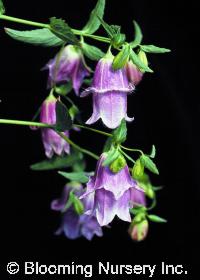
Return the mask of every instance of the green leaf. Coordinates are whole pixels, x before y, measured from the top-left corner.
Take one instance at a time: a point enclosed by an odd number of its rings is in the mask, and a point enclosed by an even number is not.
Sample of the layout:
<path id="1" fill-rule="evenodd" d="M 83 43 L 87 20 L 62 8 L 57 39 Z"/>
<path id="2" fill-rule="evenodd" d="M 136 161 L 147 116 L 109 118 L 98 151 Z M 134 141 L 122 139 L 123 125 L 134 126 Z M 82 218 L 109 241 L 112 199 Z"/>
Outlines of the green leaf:
<path id="1" fill-rule="evenodd" d="M 68 82 L 67 84 L 60 85 L 55 87 L 55 92 L 60 95 L 64 96 L 68 94 L 72 89 L 73 88 L 72 86 L 72 82 Z"/>
<path id="2" fill-rule="evenodd" d="M 84 206 L 82 202 L 80 200 L 73 192 L 74 191 L 71 191 L 69 197 L 69 199 L 73 204 L 75 210 L 78 215 L 82 215 L 84 212 Z"/>
<path id="3" fill-rule="evenodd" d="M 135 65 L 140 69 L 146 72 L 148 72 L 152 73 L 154 71 L 152 70 L 140 60 L 137 54 L 132 50 L 130 52 L 130 58 Z"/>
<path id="4" fill-rule="evenodd" d="M 127 137 L 127 131 L 126 122 L 124 118 L 121 122 L 120 126 L 114 130 L 113 135 L 113 141 L 118 144 L 122 144 L 121 143 L 125 142 L 125 141 Z"/>
<path id="5" fill-rule="evenodd" d="M 149 157 L 154 158 L 155 158 L 156 152 L 156 150 L 155 145 L 152 145 L 152 149 L 150 154 Z"/>
<path id="6" fill-rule="evenodd" d="M 105 53 L 101 51 L 102 50 L 94 46 L 92 46 L 83 42 L 82 44 L 81 42 L 82 49 L 85 56 L 92 60 L 96 60 L 97 61 L 101 59 L 101 58 L 105 56 Z"/>
<path id="7" fill-rule="evenodd" d="M 5 8 L 2 0 L 0 0 L 0 15 L 4 14 L 5 12 Z"/>
<path id="8" fill-rule="evenodd" d="M 140 27 L 136 21 L 133 21 L 135 32 L 135 37 L 134 41 L 130 43 L 130 45 L 133 49 L 134 48 L 139 45 L 142 41 L 143 35 Z"/>
<path id="9" fill-rule="evenodd" d="M 103 18 L 105 6 L 105 0 L 98 0 L 98 1 L 95 7 L 92 11 L 90 15 L 89 21 L 87 23 L 83 29 L 83 33 L 91 34 L 95 33 L 98 29 L 100 25 L 100 23 L 99 18 Z"/>
<path id="10" fill-rule="evenodd" d="M 154 222 L 161 223 L 166 223 L 167 221 L 167 220 L 160 217 L 156 215 L 148 215 L 149 220 Z"/>
<path id="11" fill-rule="evenodd" d="M 122 49 L 117 55 L 118 56 L 115 56 L 112 66 L 114 70 L 117 70 L 123 68 L 126 64 L 129 58 L 130 50 L 130 46 L 127 44 L 125 44 Z"/>
<path id="12" fill-rule="evenodd" d="M 85 172 L 66 172 L 58 171 L 59 174 L 68 179 L 71 181 L 74 181 L 82 183 L 87 183 L 88 181 L 88 176 L 85 175 Z"/>
<path id="13" fill-rule="evenodd" d="M 56 103 L 56 124 L 55 128 L 60 132 L 63 132 L 67 130 L 71 129 L 72 125 L 72 121 L 71 117 L 67 108 L 62 102 L 58 100 Z"/>
<path id="14" fill-rule="evenodd" d="M 45 160 L 41 162 L 31 165 L 30 168 L 35 171 L 42 171 L 49 170 L 60 169 L 69 167 L 73 166 L 76 162 L 81 160 L 83 156 L 82 154 L 78 152 L 75 152 L 71 154 L 66 156 L 60 157 L 53 157 L 53 158 L 49 160 Z"/>
<path id="15" fill-rule="evenodd" d="M 117 159 L 120 155 L 119 151 L 118 150 L 113 148 L 113 149 L 110 150 L 107 154 L 107 156 L 102 165 L 104 166 L 108 166 Z"/>
<path id="16" fill-rule="evenodd" d="M 65 42 L 72 44 L 74 44 L 79 45 L 79 41 L 77 37 L 76 37 L 71 29 L 67 23 L 62 19 L 58 19 L 54 17 L 53 17 L 51 18 L 50 19 L 50 23 L 51 31 L 59 38 Z"/>
<path id="17" fill-rule="evenodd" d="M 5 28 L 5 32 L 11 37 L 16 40 L 35 45 L 46 47 L 56 47 L 62 45 L 64 42 L 53 34 L 49 29 L 45 28 L 41 29 L 37 29 L 28 31 L 21 31 L 8 28 Z"/>
<path id="18" fill-rule="evenodd" d="M 146 155 L 142 155 L 140 158 L 141 161 L 144 166 L 153 173 L 157 174 L 158 176 L 159 172 L 154 162 Z"/>
<path id="19" fill-rule="evenodd" d="M 141 48 L 144 52 L 151 53 L 164 53 L 171 52 L 171 51 L 170 49 L 162 48 L 152 45 L 140 45 L 140 50 Z"/>

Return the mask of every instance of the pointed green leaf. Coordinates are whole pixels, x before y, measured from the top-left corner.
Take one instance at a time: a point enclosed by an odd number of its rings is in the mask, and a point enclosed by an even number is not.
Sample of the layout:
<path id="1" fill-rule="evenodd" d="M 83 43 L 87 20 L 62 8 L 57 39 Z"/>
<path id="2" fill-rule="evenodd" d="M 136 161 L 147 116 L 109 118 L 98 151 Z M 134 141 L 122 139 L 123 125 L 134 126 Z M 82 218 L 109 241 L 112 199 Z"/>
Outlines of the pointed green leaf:
<path id="1" fill-rule="evenodd" d="M 144 52 L 153 53 L 164 53 L 171 52 L 171 51 L 170 49 L 162 48 L 152 45 L 140 45 L 140 47 Z"/>
<path id="2" fill-rule="evenodd" d="M 116 26 L 113 26 L 106 23 L 103 19 L 99 18 L 100 21 L 103 27 L 111 39 L 115 34 L 119 34 L 118 32 L 119 30 L 119 26 L 117 29 Z"/>
<path id="3" fill-rule="evenodd" d="M 72 44 L 74 44 L 79 45 L 79 41 L 77 37 L 76 37 L 71 29 L 67 23 L 62 19 L 58 19 L 54 17 L 53 17 L 51 18 L 50 19 L 50 23 L 51 31 L 59 38 L 65 42 Z"/>
<path id="4" fill-rule="evenodd" d="M 167 221 L 167 220 L 160 217 L 156 215 L 148 215 L 149 220 L 154 222 L 161 223 L 166 223 Z"/>
<path id="5" fill-rule="evenodd" d="M 87 183 L 89 178 L 87 178 L 89 177 L 85 175 L 85 172 L 66 172 L 58 171 L 59 174 L 68 179 L 71 181 L 74 181 L 82 183 Z"/>
<path id="6" fill-rule="evenodd" d="M 0 0 L 0 15 L 5 13 L 5 8 L 2 0 Z"/>
<path id="7" fill-rule="evenodd" d="M 151 158 L 155 158 L 156 152 L 156 150 L 155 145 L 152 145 L 152 147 L 151 154 L 149 155 Z"/>
<path id="8" fill-rule="evenodd" d="M 78 152 L 75 152 L 71 154 L 66 156 L 60 157 L 53 157 L 53 158 L 49 160 L 45 160 L 41 162 L 31 165 L 30 168 L 35 171 L 42 171 L 49 170 L 60 169 L 69 167 L 73 166 L 76 162 L 81 160 L 82 158 L 82 154 Z"/>
<path id="9" fill-rule="evenodd" d="M 98 61 L 99 60 L 106 55 L 105 54 L 105 53 L 101 51 L 102 50 L 94 46 L 92 46 L 83 42 L 82 44 L 81 42 L 81 45 L 84 55 L 89 58 L 89 59 Z"/>
<path id="10" fill-rule="evenodd" d="M 139 45 L 142 41 L 143 36 L 142 33 L 141 29 L 137 22 L 135 21 L 133 21 L 135 32 L 135 37 L 134 41 L 130 43 L 130 45 L 133 49 L 134 48 Z"/>
<path id="11" fill-rule="evenodd" d="M 73 204 L 75 210 L 78 215 L 82 215 L 84 212 L 84 206 L 82 202 L 80 200 L 73 192 L 74 191 L 71 191 L 69 197 L 69 199 Z"/>
<path id="12" fill-rule="evenodd" d="M 127 137 L 127 131 L 126 122 L 124 118 L 121 122 L 120 126 L 114 130 L 113 135 L 113 141 L 118 144 L 122 144 L 121 143 L 125 142 L 125 141 Z"/>
<path id="13" fill-rule="evenodd" d="M 100 24 L 99 18 L 103 18 L 105 6 L 105 0 L 98 0 L 98 1 L 95 7 L 91 13 L 90 16 L 89 20 L 83 29 L 83 33 L 91 34 L 95 33 L 98 29 L 101 23 Z"/>
<path id="14" fill-rule="evenodd" d="M 154 71 L 151 69 L 141 61 L 136 53 L 132 50 L 130 52 L 130 58 L 132 61 L 137 67 L 145 72 L 149 72 L 151 73 Z"/>
<path id="15" fill-rule="evenodd" d="M 104 166 L 108 166 L 118 158 L 120 154 L 118 150 L 116 149 L 111 149 L 107 154 L 107 156 L 102 165 Z"/>
<path id="16" fill-rule="evenodd" d="M 159 172 L 154 162 L 146 155 L 142 155 L 140 158 L 141 161 L 144 166 L 153 173 L 157 174 L 158 176 Z"/>
<path id="17" fill-rule="evenodd" d="M 55 128 L 60 132 L 63 132 L 67 130 L 71 129 L 72 125 L 72 121 L 71 117 L 67 108 L 62 102 L 58 100 L 56 103 L 56 124 Z"/>
<path id="18" fill-rule="evenodd" d="M 122 49 L 118 54 L 119 55 L 115 56 L 112 66 L 114 70 L 117 70 L 123 68 L 126 64 L 129 58 L 130 50 L 130 46 L 127 44 L 125 44 Z"/>
<path id="19" fill-rule="evenodd" d="M 40 46 L 47 47 L 56 47 L 61 45 L 64 43 L 63 40 L 62 40 L 53 34 L 49 29 L 45 28 L 41 29 L 37 29 L 28 31 L 21 31 L 8 28 L 5 28 L 5 30 L 6 34 L 7 34 L 14 39 L 22 42 Z"/>

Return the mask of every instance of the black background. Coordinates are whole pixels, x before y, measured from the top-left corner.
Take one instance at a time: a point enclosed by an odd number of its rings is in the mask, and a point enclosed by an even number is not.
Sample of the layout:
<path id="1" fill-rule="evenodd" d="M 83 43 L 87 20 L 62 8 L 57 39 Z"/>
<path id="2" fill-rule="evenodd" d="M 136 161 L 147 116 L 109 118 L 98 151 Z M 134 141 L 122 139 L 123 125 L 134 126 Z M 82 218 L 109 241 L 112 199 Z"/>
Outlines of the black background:
<path id="1" fill-rule="evenodd" d="M 146 75 L 134 94 L 129 97 L 129 116 L 135 115 L 135 121 L 128 125 L 129 131 L 127 146 L 140 147 L 147 152 L 151 149 L 151 145 L 155 144 L 157 148 L 156 162 L 160 171 L 159 178 L 153 176 L 153 183 L 165 186 L 158 196 L 158 205 L 154 212 L 168 219 L 167 225 L 151 224 L 148 238 L 142 243 L 133 243 L 126 232 L 128 224 L 115 220 L 111 229 L 105 229 L 104 238 L 94 238 L 90 243 L 83 238 L 72 242 L 64 237 L 55 237 L 53 233 L 59 225 L 59 216 L 50 210 L 50 201 L 59 196 L 65 181 L 54 172 L 34 172 L 29 169 L 30 164 L 45 159 L 39 132 L 30 131 L 28 127 L 1 126 L 0 152 L 1 166 L 1 234 L 3 265 L 12 260 L 20 262 L 37 260 L 43 263 L 96 263 L 100 261 L 124 264 L 138 264 L 151 263 L 160 264 L 162 260 L 172 264 L 185 264 L 190 274 L 199 260 L 194 255 L 198 248 L 198 238 L 199 234 L 197 209 L 199 180 L 199 140 L 198 136 L 199 116 L 198 88 L 194 88 L 194 81 L 198 81 L 196 59 L 199 45 L 195 44 L 197 18 L 195 14 L 196 7 L 192 2 L 185 4 L 179 1 L 134 1 L 128 0 L 120 1 L 108 0 L 105 18 L 109 23 L 123 25 L 123 31 L 128 34 L 128 39 L 132 40 L 133 32 L 132 19 L 137 20 L 141 26 L 144 34 L 144 43 L 170 48 L 173 52 L 163 55 L 149 55 L 150 64 L 156 73 Z M 0 118 L 30 120 L 43 100 L 47 96 L 46 83 L 47 73 L 39 71 L 49 59 L 54 56 L 57 50 L 31 46 L 14 41 L 3 33 L 3 26 L 24 30 L 30 27 L 0 21 L 0 36 L 1 73 L 0 80 Z M 62 17 L 74 28 L 82 28 L 95 1 L 88 0 L 82 1 L 20 1 L 4 1 L 7 8 L 7 14 L 40 22 L 45 22 L 52 16 Z M 78 139 L 78 143 L 100 154 L 103 145 L 104 137 L 90 133 L 83 132 Z M 91 97 L 79 100 L 72 94 L 72 98 L 80 105 L 85 120 L 91 115 Z M 88 158 L 88 170 L 94 169 L 95 161 Z M 76 140 L 76 135 L 74 131 L 71 137 Z M 100 122 L 97 127 L 105 129 Z"/>

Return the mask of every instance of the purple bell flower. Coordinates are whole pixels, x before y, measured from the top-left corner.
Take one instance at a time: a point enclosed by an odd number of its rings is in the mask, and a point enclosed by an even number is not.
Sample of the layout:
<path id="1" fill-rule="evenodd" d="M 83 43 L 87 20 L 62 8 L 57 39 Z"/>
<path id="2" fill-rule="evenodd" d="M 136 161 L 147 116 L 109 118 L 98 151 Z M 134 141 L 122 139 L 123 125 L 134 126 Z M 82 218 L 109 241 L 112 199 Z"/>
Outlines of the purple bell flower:
<path id="1" fill-rule="evenodd" d="M 103 122 L 108 128 L 113 129 L 119 126 L 123 118 L 130 122 L 135 118 L 129 118 L 127 115 L 127 94 L 134 90 L 134 86 L 129 83 L 127 76 L 126 69 L 124 68 L 117 70 L 113 70 L 112 66 L 113 58 L 112 54 L 108 54 L 98 62 L 95 71 L 92 86 L 85 90 L 80 96 L 85 96 L 89 94 L 89 93 L 93 93 L 93 113 L 89 120 L 85 124 L 92 124 L 101 118 Z"/>
<path id="2" fill-rule="evenodd" d="M 45 67 L 42 69 L 49 69 L 48 87 L 52 87 L 56 84 L 64 83 L 70 81 L 72 81 L 74 91 L 75 91 L 76 95 L 79 95 L 79 91 L 85 77 L 90 75 L 90 71 L 89 67 L 87 67 L 82 54 L 81 50 L 76 47 L 77 46 L 67 45 L 63 50 L 61 54 L 62 55 L 58 54 L 57 54 L 55 58 L 49 61 Z M 60 58 L 58 57 L 60 55 Z"/>
<path id="3" fill-rule="evenodd" d="M 127 165 L 117 173 L 113 173 L 107 166 L 105 168 L 102 164 L 106 157 L 106 153 L 101 155 L 101 156 L 97 164 L 96 172 L 94 176 L 90 178 L 89 182 L 87 184 L 87 188 L 85 194 L 80 197 L 80 199 L 87 197 L 89 195 L 94 194 L 94 199 L 93 204 L 89 211 L 86 213 L 95 215 L 100 226 L 104 226 L 109 224 L 113 220 L 116 215 L 122 220 L 129 222 L 131 222 L 131 218 L 130 214 L 129 209 L 133 207 L 134 203 L 138 203 L 137 199 L 139 196 L 136 192 L 143 192 L 137 185 L 136 181 L 133 180 L 130 175 L 129 170 Z"/>
<path id="4" fill-rule="evenodd" d="M 43 144 L 45 149 L 45 153 L 48 158 L 52 157 L 54 153 L 60 156 L 61 155 L 65 152 L 65 153 L 69 154 L 70 152 L 70 148 L 69 144 L 56 133 L 53 129 L 47 128 L 41 128 Z M 43 103 L 41 109 L 40 118 L 40 122 L 47 124 L 52 125 L 56 124 L 56 98 L 51 94 L 50 94 Z M 69 131 L 65 131 L 64 133 L 68 138 L 69 136 Z"/>
<path id="5" fill-rule="evenodd" d="M 55 234 L 59 235 L 63 233 L 70 239 L 75 239 L 83 236 L 90 241 L 95 235 L 101 237 L 103 234 L 102 230 L 97 221 L 96 217 L 83 214 L 79 216 L 71 205 L 63 214 L 62 218 L 62 222 L 60 227 Z M 76 195 L 79 196 L 83 193 L 83 188 L 81 184 L 76 183 L 76 185 L 68 183 L 64 188 L 63 193 L 60 199 L 54 200 L 51 204 L 51 210 L 62 211 L 64 208 L 69 198 L 69 194 L 72 189 Z M 90 208 L 93 203 L 94 195 L 91 195 L 84 199 L 83 200 L 83 204 L 86 211 Z"/>
<path id="6" fill-rule="evenodd" d="M 129 61 L 126 65 L 126 69 L 128 78 L 131 83 L 136 86 L 136 84 L 137 86 L 142 79 L 144 74 L 144 73 L 139 70 L 135 64 L 134 65 L 132 61 Z"/>

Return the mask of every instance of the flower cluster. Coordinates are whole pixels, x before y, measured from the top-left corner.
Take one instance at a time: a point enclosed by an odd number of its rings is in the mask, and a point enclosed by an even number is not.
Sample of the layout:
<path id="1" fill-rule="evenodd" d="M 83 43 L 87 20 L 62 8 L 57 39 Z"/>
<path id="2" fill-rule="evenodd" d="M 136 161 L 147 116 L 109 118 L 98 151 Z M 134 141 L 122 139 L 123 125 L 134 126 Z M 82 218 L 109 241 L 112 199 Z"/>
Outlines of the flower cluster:
<path id="1" fill-rule="evenodd" d="M 6 33 L 13 38 L 28 43 L 49 47 L 61 46 L 60 50 L 53 59 L 48 62 L 43 69 L 48 71 L 47 88 L 50 92 L 40 108 L 40 122 L 17 121 L 0 119 L 0 123 L 11 123 L 27 125 L 34 129 L 40 127 L 44 149 L 47 160 L 32 166 L 35 170 L 69 169 L 57 172 L 68 180 L 64 188 L 61 198 L 53 201 L 50 209 L 60 212 L 62 217 L 61 225 L 57 231 L 57 235 L 64 233 L 67 238 L 74 239 L 83 236 L 90 241 L 95 235 L 99 237 L 103 235 L 102 227 L 110 227 L 115 217 L 130 224 L 129 233 L 133 240 L 141 241 L 147 236 L 149 221 L 162 222 L 167 222 L 158 216 L 149 214 L 149 210 L 154 208 L 156 204 L 156 187 L 152 185 L 149 176 L 146 171 L 160 174 L 153 160 L 156 153 L 155 145 L 152 149 L 151 154 L 147 154 L 140 150 L 124 146 L 127 136 L 127 128 L 126 123 L 134 120 L 127 112 L 130 96 L 143 78 L 145 72 L 154 72 L 149 68 L 147 54 L 152 53 L 164 53 L 170 50 L 152 45 L 143 45 L 142 41 L 143 35 L 140 27 L 134 20 L 135 36 L 133 41 L 127 43 L 125 34 L 121 33 L 121 27 L 117 25 L 109 25 L 103 19 L 105 4 L 106 0 L 98 0 L 85 27 L 81 30 L 71 28 L 63 19 L 51 18 L 49 24 L 38 23 L 9 16 L 3 16 L 5 10 L 0 0 L 0 18 L 7 20 L 40 27 L 41 29 L 23 32 L 12 29 L 5 29 Z M 72 131 L 81 129 L 102 134 L 108 138 L 104 146 L 103 152 L 99 151 L 100 156 L 73 142 L 73 136 Z M 80 116 L 81 112 L 73 99 L 78 98 L 80 105 L 82 98 L 92 93 L 93 111 L 89 107 L 88 112 L 92 111 L 91 117 L 83 122 Z M 97 161 L 95 172 L 87 172 L 84 155 L 90 156 Z M 107 52 L 85 42 L 88 37 L 107 44 Z M 109 129 L 109 133 L 89 127 L 101 119 L 104 129 Z M 102 24 L 107 37 L 94 34 Z M 87 66 L 89 60 L 97 61 L 94 69 Z M 139 154 L 138 158 L 130 156 L 129 152 Z M 72 100 L 69 94 L 73 91 Z M 153 203 L 148 207 L 149 200 Z M 127 163 L 131 162 L 131 166 Z"/>

